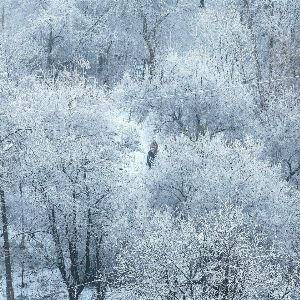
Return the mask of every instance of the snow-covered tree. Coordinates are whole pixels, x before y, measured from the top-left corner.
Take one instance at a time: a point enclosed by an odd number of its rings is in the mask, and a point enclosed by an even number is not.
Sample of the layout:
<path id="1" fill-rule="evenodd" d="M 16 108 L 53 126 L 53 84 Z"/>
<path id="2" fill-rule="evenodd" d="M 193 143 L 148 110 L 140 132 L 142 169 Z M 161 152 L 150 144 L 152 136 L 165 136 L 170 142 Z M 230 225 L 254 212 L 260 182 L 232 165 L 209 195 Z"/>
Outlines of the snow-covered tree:
<path id="1" fill-rule="evenodd" d="M 2 240 L 4 244 L 0 266 L 6 267 L 6 283 L 0 275 L 0 298 L 40 298 L 77 300 L 82 299 L 223 299 L 297 299 L 299 294 L 299 181 L 300 167 L 299 144 L 299 35 L 297 29 L 300 7 L 296 0 L 213 0 L 142 0 L 65 0 L 7 0 L 0 4 L 0 181 Z M 159 144 L 151 170 L 146 165 L 147 147 L 155 141 Z"/>

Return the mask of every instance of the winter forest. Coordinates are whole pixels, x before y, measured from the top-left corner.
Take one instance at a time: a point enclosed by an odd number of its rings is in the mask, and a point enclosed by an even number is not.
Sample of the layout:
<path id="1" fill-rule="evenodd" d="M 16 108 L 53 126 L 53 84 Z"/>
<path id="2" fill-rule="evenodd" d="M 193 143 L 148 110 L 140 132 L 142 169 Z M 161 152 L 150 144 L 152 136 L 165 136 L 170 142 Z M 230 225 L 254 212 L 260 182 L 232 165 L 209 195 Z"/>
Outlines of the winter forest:
<path id="1" fill-rule="evenodd" d="M 300 300 L 300 24 L 300 2 L 295 0 L 0 0 L 0 300 Z"/>

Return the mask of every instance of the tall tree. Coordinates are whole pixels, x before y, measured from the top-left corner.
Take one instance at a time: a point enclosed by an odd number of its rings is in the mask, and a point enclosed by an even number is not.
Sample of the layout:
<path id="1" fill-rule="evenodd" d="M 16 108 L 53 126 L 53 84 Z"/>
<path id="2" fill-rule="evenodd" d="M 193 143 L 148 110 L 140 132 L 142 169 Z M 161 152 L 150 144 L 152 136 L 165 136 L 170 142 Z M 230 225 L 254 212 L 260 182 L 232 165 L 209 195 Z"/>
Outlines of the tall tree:
<path id="1" fill-rule="evenodd" d="M 3 243 L 4 255 L 5 264 L 6 284 L 6 290 L 7 300 L 14 300 L 14 291 L 13 286 L 12 267 L 11 260 L 10 247 L 9 238 L 8 225 L 8 221 L 6 209 L 5 195 L 3 190 L 0 186 L 0 192 L 1 212 L 1 216 L 3 232 L 3 234 L 2 232 L 4 244 Z"/>

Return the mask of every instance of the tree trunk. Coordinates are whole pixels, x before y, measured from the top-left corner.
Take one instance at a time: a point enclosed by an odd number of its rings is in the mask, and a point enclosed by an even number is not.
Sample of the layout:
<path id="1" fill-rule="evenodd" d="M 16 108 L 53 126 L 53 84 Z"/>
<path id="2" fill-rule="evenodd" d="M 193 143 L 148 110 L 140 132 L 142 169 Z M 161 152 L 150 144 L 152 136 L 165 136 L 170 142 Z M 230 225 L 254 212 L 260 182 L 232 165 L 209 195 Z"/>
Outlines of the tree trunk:
<path id="1" fill-rule="evenodd" d="M 245 12 L 247 16 L 247 24 L 248 28 L 250 31 L 250 38 L 252 43 L 253 49 L 253 53 L 252 53 L 254 61 L 256 82 L 259 101 L 259 105 L 261 109 L 265 108 L 266 103 L 262 84 L 262 75 L 261 66 L 259 58 L 259 49 L 257 40 L 254 29 L 253 20 L 253 16 L 250 8 L 250 4 L 248 0 L 244 0 L 244 6 L 246 10 Z"/>
<path id="2" fill-rule="evenodd" d="M 1 23 L 2 30 L 4 31 L 5 21 L 5 8 L 3 4 L 2 10 Z"/>
<path id="3" fill-rule="evenodd" d="M 50 26 L 50 30 L 49 35 L 47 47 L 47 68 L 50 72 L 52 70 L 53 62 L 52 51 L 53 53 L 53 46 L 54 42 L 53 31 L 52 26 Z"/>
<path id="4" fill-rule="evenodd" d="M 66 285 L 68 290 L 69 300 L 78 300 L 79 297 L 84 288 L 84 286 L 79 280 L 77 258 L 77 252 L 76 248 L 72 242 L 73 241 L 69 242 L 69 248 L 71 265 L 70 268 L 71 277 L 67 276 L 67 272 L 66 267 L 63 250 L 58 231 L 56 221 L 55 211 L 54 207 L 53 207 L 49 216 L 50 221 L 51 225 L 52 236 L 54 241 L 56 253 L 57 265 L 61 274 L 63 281 Z M 69 234 L 68 227 L 66 224 L 66 231 L 67 237 Z M 74 253 L 75 250 L 75 255 Z"/>
<path id="5" fill-rule="evenodd" d="M 96 264 L 97 272 L 99 275 L 99 280 L 96 284 L 96 299 L 99 300 L 103 300 L 105 299 L 107 284 L 106 280 L 105 280 L 103 275 L 104 275 L 102 262 L 101 258 L 100 249 L 102 242 L 103 238 L 102 234 L 100 237 L 96 235 L 95 243 L 96 245 Z"/>
<path id="6" fill-rule="evenodd" d="M 76 201 L 76 192 L 74 189 L 72 195 L 74 206 L 72 209 L 71 217 L 72 221 L 71 225 L 70 223 L 70 228 L 68 238 L 69 249 L 70 265 L 70 269 L 73 280 L 78 285 L 80 281 L 79 276 L 79 257 L 77 245 L 78 240 L 77 223 Z"/>
<path id="7" fill-rule="evenodd" d="M 90 253 L 91 235 L 92 222 L 91 217 L 91 211 L 92 210 L 88 209 L 88 213 L 87 228 L 86 246 L 86 255 L 85 253 L 86 258 L 85 275 L 87 281 L 89 281 L 91 277 L 91 260 Z"/>
<path id="8" fill-rule="evenodd" d="M 51 231 L 55 247 L 56 255 L 57 265 L 62 277 L 64 282 L 67 284 L 67 277 L 65 261 L 61 243 L 60 240 L 59 234 L 57 228 L 56 221 L 55 210 L 53 206 L 49 215 L 49 216 L 51 227 Z"/>
<path id="9" fill-rule="evenodd" d="M 6 205 L 4 195 L 4 191 L 0 189 L 0 197 L 1 205 L 2 219 L 3 229 L 4 249 L 5 268 L 6 270 L 6 288 L 7 300 L 14 300 L 14 292 L 13 287 L 12 270 L 10 252 L 10 248 L 8 230 L 8 222 L 6 212 Z"/>
<path id="10" fill-rule="evenodd" d="M 150 80 L 153 76 L 155 71 L 156 53 L 156 42 L 157 44 L 155 30 L 149 30 L 148 26 L 148 22 L 146 17 L 141 11 L 141 14 L 143 22 L 143 28 L 142 35 L 144 40 L 146 44 L 147 49 L 149 53 L 149 57 L 146 60 L 147 65 L 149 74 L 150 76 Z"/>
<path id="11" fill-rule="evenodd" d="M 103 285 L 100 281 L 98 284 L 97 282 L 96 291 L 96 300 L 103 300 L 105 299 L 106 291 L 106 287 L 104 286 Z"/>
<path id="12" fill-rule="evenodd" d="M 78 292 L 76 287 L 70 287 L 72 288 L 68 289 L 69 300 L 78 300 L 80 293 Z"/>

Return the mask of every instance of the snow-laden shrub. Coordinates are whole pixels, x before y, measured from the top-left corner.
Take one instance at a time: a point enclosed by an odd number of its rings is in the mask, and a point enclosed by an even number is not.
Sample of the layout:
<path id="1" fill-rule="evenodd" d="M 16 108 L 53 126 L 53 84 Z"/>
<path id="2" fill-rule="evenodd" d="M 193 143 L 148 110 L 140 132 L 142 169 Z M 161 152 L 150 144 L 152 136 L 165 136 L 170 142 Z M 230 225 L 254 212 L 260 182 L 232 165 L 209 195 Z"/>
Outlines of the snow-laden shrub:
<path id="1" fill-rule="evenodd" d="M 222 209 L 212 212 L 207 212 L 195 219 L 188 218 L 184 219 L 174 218 L 170 212 L 157 212 L 138 229 L 143 233 L 132 236 L 131 243 L 125 247 L 119 262 L 120 283 L 123 284 L 123 289 L 131 293 L 131 299 L 204 299 L 246 299 L 251 300 L 266 299 L 270 296 L 279 297 L 286 295 L 286 290 L 292 290 L 295 294 L 295 274 L 286 272 L 285 268 L 280 264 L 280 256 L 274 247 L 267 245 L 265 236 L 261 234 L 254 234 L 252 225 L 248 221 L 248 217 L 240 209 L 225 205 Z"/>

